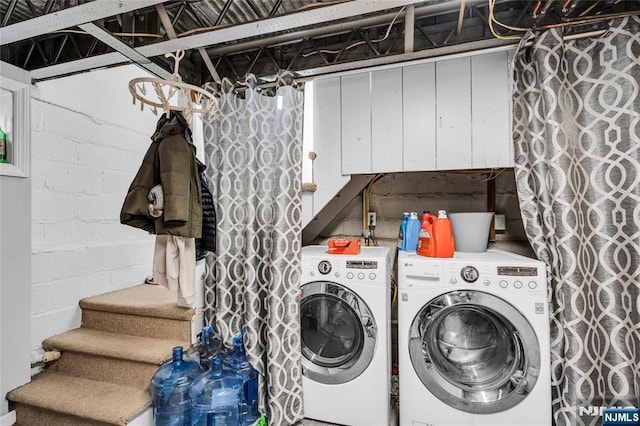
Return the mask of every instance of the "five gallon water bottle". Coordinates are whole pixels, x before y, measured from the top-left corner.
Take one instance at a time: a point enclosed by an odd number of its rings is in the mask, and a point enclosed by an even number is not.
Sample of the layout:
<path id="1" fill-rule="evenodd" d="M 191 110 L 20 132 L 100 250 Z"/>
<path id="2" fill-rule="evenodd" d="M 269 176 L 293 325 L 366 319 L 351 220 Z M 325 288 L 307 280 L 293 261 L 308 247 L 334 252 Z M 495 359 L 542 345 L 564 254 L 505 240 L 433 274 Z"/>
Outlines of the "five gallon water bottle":
<path id="1" fill-rule="evenodd" d="M 190 393 L 192 406 L 191 421 L 191 426 L 237 426 L 242 425 L 242 415 L 243 379 L 239 374 L 228 370 L 223 370 L 222 363 L 222 354 L 212 356 L 211 369 L 194 380 L 191 386 Z"/>
<path id="2" fill-rule="evenodd" d="M 234 371 L 241 375 L 243 379 L 243 402 L 242 406 L 243 414 L 243 424 L 248 425 L 253 424 L 260 416 L 258 405 L 258 371 L 252 367 L 246 356 L 243 341 L 243 334 L 240 330 L 233 338 L 233 348 L 227 355 L 224 360 L 225 367 L 230 371 Z"/>
<path id="3" fill-rule="evenodd" d="M 185 359 L 193 360 L 199 363 L 204 370 L 209 370 L 211 366 L 211 360 L 214 355 L 221 354 L 224 350 L 224 346 L 221 340 L 214 335 L 213 328 L 209 326 L 202 328 L 200 336 L 199 342 L 190 347 L 185 354 Z"/>
<path id="4" fill-rule="evenodd" d="M 193 380 L 203 372 L 198 363 L 183 359 L 183 348 L 179 346 L 173 348 L 173 360 L 164 364 L 156 371 L 151 380 L 150 386 L 153 397 L 153 413 L 156 426 L 189 426 L 191 421 L 191 399 L 189 391 Z"/>

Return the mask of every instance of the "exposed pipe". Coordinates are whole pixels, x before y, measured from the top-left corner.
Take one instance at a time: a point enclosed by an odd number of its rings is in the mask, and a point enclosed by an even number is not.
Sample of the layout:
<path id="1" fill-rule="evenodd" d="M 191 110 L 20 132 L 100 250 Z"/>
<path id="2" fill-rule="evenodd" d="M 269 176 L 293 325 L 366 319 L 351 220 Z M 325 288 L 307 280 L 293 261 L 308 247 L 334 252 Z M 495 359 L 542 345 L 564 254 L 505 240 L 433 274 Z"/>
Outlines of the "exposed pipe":
<path id="1" fill-rule="evenodd" d="M 559 23 L 540 26 L 534 26 L 533 29 L 537 31 L 545 30 L 553 28 L 558 28 L 570 26 L 577 26 L 587 24 L 600 22 L 608 20 L 637 15 L 639 11 L 635 10 L 636 11 L 621 12 L 595 16 L 580 18 L 568 19 L 567 21 Z"/>
<path id="2" fill-rule="evenodd" d="M 377 174 L 368 184 L 364 191 L 363 202 L 363 230 L 369 230 L 368 215 L 369 209 L 370 193 L 373 185 L 376 181 L 384 176 L 384 174 Z"/>
<path id="3" fill-rule="evenodd" d="M 412 3 L 406 7 L 405 14 L 405 20 L 404 43 L 404 49 L 405 53 L 412 53 L 414 50 L 414 38 L 415 16 L 415 7 Z"/>
<path id="4" fill-rule="evenodd" d="M 387 24 L 394 17 L 396 13 L 389 13 L 351 21 L 325 25 L 315 28 L 289 32 L 273 36 L 266 36 L 246 42 L 239 42 L 231 45 L 212 48 L 207 49 L 211 56 L 220 56 L 239 53 L 261 47 L 267 46 L 271 47 L 313 37 L 348 32 L 358 27 L 364 27 Z M 442 14 L 451 12 L 451 5 L 447 2 L 430 5 L 414 8 L 414 18 L 429 15 Z M 470 7 L 474 5 L 483 3 L 486 0 L 467 0 L 466 4 Z"/>

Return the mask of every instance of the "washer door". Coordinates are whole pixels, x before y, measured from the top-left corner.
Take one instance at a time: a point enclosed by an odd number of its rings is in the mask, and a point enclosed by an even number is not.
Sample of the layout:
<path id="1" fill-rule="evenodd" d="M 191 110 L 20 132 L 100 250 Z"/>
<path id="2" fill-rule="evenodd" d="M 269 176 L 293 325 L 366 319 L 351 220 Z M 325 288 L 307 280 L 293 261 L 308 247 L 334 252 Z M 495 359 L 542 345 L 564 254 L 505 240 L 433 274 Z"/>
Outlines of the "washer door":
<path id="1" fill-rule="evenodd" d="M 409 353 L 412 364 L 421 381 L 431 393 L 448 405 L 469 413 L 486 414 L 501 412 L 514 406 L 526 397 L 534 387 L 540 372 L 540 350 L 537 337 L 531 325 L 522 314 L 509 303 L 498 297 L 479 291 L 453 291 L 441 295 L 427 303 L 414 318 L 409 331 Z"/>
<path id="2" fill-rule="evenodd" d="M 323 281 L 317 281 L 302 285 L 302 298 L 300 302 L 302 357 L 303 373 L 312 380 L 326 384 L 338 384 L 351 381 L 362 373 L 372 360 L 375 350 L 377 329 L 373 315 L 364 301 L 355 293 L 345 287 L 335 283 Z"/>

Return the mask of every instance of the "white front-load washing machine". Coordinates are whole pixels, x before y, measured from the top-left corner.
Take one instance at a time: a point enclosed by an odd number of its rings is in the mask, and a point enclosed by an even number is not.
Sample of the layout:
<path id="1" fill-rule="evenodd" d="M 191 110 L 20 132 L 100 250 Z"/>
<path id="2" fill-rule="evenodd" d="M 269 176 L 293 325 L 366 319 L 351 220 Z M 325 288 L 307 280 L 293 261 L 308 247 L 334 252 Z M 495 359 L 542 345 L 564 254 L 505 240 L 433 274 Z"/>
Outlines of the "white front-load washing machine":
<path id="1" fill-rule="evenodd" d="M 504 251 L 489 250 L 483 253 L 455 253 L 453 258 L 428 258 L 409 252 L 400 252 L 398 258 L 398 334 L 400 426 L 545 426 L 551 424 L 551 397 L 549 319 L 545 265 L 539 261 Z"/>
<path id="2" fill-rule="evenodd" d="M 302 250 L 302 275 L 300 308 L 304 403 L 304 417 L 330 423 L 348 425 L 385 426 L 389 424 L 390 378 L 390 250 L 383 247 L 363 247 L 358 255 L 328 254 L 327 246 L 305 246 Z"/>

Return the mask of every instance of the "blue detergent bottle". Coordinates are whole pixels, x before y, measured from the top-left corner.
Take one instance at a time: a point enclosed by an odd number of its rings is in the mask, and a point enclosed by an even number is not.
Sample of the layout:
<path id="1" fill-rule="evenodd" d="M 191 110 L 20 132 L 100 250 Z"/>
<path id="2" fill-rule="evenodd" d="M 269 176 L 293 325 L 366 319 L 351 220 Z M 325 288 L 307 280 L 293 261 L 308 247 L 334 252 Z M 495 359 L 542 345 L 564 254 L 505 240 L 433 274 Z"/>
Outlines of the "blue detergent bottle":
<path id="1" fill-rule="evenodd" d="M 411 212 L 410 216 L 407 222 L 406 232 L 403 239 L 404 243 L 403 251 L 411 251 L 415 252 L 417 248 L 418 244 L 418 239 L 419 233 L 421 226 L 421 222 L 418 217 L 417 212 Z"/>
<path id="2" fill-rule="evenodd" d="M 404 211 L 403 216 L 399 230 L 398 238 L 397 247 L 400 250 L 404 250 L 405 240 L 404 242 L 404 237 L 406 233 L 407 224 L 410 216 L 409 212 L 405 212 Z"/>
<path id="3" fill-rule="evenodd" d="M 223 370 L 222 361 L 222 353 L 212 356 L 211 369 L 194 380 L 190 389 L 192 409 L 191 414 L 191 426 L 241 426 L 243 422 L 242 411 L 243 387 L 243 378 L 233 371 Z"/>
<path id="4" fill-rule="evenodd" d="M 241 375 L 243 379 L 243 411 L 244 425 L 250 425 L 260 418 L 258 403 L 258 371 L 251 366 L 246 356 L 243 340 L 243 331 L 238 331 L 233 339 L 233 349 L 225 356 L 224 364 L 227 369 L 235 372 Z"/>
<path id="5" fill-rule="evenodd" d="M 190 387 L 194 379 L 202 373 L 200 365 L 196 362 L 183 359 L 183 350 L 181 346 L 173 347 L 172 360 L 159 367 L 151 380 L 150 387 L 153 398 L 153 409 L 154 425 L 159 426 L 189 426 L 191 422 L 191 406 Z"/>

